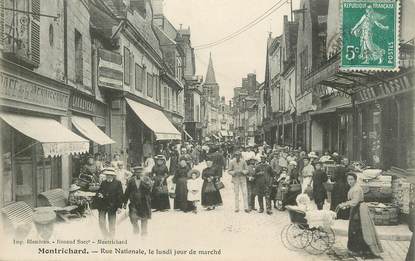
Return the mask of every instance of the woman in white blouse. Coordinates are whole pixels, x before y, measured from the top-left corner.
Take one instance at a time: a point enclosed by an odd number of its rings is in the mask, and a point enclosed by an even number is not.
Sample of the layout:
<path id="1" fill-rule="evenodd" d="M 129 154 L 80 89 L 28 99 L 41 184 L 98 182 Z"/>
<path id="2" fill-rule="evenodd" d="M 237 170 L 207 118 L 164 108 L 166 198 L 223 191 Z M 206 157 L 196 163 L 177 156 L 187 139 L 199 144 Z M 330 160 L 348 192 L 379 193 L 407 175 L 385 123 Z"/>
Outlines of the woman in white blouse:
<path id="1" fill-rule="evenodd" d="M 348 242 L 347 246 L 349 251 L 352 255 L 356 255 L 369 257 L 374 256 L 379 256 L 383 252 L 382 247 L 377 235 L 374 224 L 369 214 L 369 211 L 367 205 L 364 201 L 364 194 L 362 189 L 359 184 L 356 183 L 357 179 L 357 175 L 354 173 L 347 173 L 347 181 L 350 186 L 350 190 L 348 192 L 348 201 L 341 203 L 338 207 L 343 209 L 350 208 L 350 212 L 348 234 Z"/>

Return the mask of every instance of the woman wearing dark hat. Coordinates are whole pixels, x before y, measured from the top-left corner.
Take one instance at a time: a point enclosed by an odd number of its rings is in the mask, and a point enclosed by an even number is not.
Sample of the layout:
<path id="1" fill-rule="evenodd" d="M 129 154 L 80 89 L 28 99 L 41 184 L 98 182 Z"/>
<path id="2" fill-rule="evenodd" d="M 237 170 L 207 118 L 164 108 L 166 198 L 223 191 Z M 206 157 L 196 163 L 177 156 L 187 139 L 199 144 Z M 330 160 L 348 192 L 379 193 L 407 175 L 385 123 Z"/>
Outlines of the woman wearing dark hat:
<path id="1" fill-rule="evenodd" d="M 351 254 L 369 257 L 379 256 L 383 251 L 381 244 L 376 232 L 375 226 L 369 213 L 367 205 L 364 201 L 364 194 L 362 188 L 357 183 L 357 174 L 348 172 L 347 175 L 347 183 L 349 184 L 350 188 L 347 195 L 347 201 L 338 205 L 339 208 L 343 209 L 350 208 L 350 212 L 348 232 L 348 240 L 347 247 Z"/>
<path id="2" fill-rule="evenodd" d="M 202 178 L 204 181 L 202 187 L 202 206 L 209 210 L 215 209 L 216 206 L 222 205 L 222 200 L 221 196 L 220 191 L 216 188 L 215 183 L 219 178 L 217 169 L 213 167 L 212 155 L 208 155 L 206 162 L 207 166 L 202 172 Z"/>
<path id="3" fill-rule="evenodd" d="M 174 203 L 174 209 L 178 209 L 182 211 L 187 212 L 189 209 L 187 198 L 187 192 L 188 194 L 187 185 L 188 174 L 190 170 L 190 168 L 186 160 L 188 158 L 181 156 L 179 160 L 179 165 L 176 171 L 174 176 L 173 181 L 176 185 Z"/>
<path id="4" fill-rule="evenodd" d="M 169 173 L 168 169 L 166 165 L 166 159 L 164 155 L 159 155 L 155 157 L 156 163 L 151 172 L 151 176 L 154 182 L 154 186 L 152 194 L 152 208 L 158 211 L 165 211 L 170 209 L 170 205 L 166 179 L 167 179 Z"/>
<path id="5" fill-rule="evenodd" d="M 134 176 L 128 181 L 126 190 L 124 196 L 123 204 L 123 208 L 126 208 L 127 201 L 130 201 L 129 208 L 129 213 L 130 221 L 133 226 L 134 233 L 137 234 L 140 232 L 138 221 L 141 220 L 141 235 L 147 235 L 147 227 L 148 219 L 151 219 L 151 192 L 153 185 L 153 181 L 149 177 L 145 175 L 145 171 L 143 167 L 140 166 L 133 168 Z"/>

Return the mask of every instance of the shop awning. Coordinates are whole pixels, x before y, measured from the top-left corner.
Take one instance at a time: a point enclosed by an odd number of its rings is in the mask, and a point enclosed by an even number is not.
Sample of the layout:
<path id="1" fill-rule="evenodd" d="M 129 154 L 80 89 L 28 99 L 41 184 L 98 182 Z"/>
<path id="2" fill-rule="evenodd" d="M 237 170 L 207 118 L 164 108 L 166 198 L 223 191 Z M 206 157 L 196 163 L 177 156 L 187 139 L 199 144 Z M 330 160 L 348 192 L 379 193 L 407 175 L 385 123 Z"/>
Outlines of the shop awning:
<path id="1" fill-rule="evenodd" d="M 352 108 L 352 104 L 351 103 L 347 103 L 345 104 L 339 105 L 337 106 L 329 107 L 316 111 L 310 112 L 310 115 L 313 116 L 322 115 L 330 113 L 334 113 L 338 110 L 344 109 L 348 109 Z"/>
<path id="2" fill-rule="evenodd" d="M 162 111 L 155 109 L 127 98 L 127 102 L 136 115 L 142 120 L 144 124 L 154 132 L 157 140 L 181 140 L 181 135 L 180 133 L 163 113 Z"/>
<path id="3" fill-rule="evenodd" d="M 115 141 L 110 138 L 101 130 L 95 125 L 93 121 L 86 117 L 72 116 L 72 123 L 76 128 L 79 132 L 87 138 L 100 145 L 103 145 L 115 143 Z"/>
<path id="4" fill-rule="evenodd" d="M 89 141 L 77 135 L 71 131 L 54 119 L 21 115 L 10 113 L 0 113 L 0 117 L 9 125 L 23 134 L 41 143 L 45 157 L 53 156 L 67 155 L 73 153 L 83 153 L 89 151 Z"/>

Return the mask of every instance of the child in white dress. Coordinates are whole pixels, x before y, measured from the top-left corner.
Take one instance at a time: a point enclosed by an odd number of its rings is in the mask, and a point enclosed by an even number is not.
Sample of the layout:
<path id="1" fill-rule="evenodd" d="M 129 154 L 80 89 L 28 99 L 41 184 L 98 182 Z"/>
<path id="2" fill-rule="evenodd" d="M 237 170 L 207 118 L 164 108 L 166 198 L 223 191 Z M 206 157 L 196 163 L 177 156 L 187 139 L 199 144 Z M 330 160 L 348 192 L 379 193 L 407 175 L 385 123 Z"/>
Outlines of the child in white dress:
<path id="1" fill-rule="evenodd" d="M 198 203 L 201 199 L 201 197 L 202 179 L 200 179 L 200 173 L 198 170 L 194 169 L 189 173 L 191 176 L 191 180 L 190 178 L 187 182 L 187 187 L 188 191 L 187 200 L 192 203 L 193 209 L 193 213 L 197 213 L 197 207 Z"/>

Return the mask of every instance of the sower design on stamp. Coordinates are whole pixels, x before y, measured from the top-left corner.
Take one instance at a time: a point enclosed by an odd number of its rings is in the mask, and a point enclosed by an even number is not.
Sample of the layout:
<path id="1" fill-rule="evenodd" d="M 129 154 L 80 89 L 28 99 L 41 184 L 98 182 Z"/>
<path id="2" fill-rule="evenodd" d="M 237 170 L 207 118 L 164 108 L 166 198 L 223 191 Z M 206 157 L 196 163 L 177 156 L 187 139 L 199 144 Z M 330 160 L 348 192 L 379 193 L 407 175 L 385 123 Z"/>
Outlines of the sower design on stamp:
<path id="1" fill-rule="evenodd" d="M 399 12 L 399 0 L 342 0 L 341 9 L 342 18 L 341 29 L 342 38 L 341 67 L 342 70 L 363 70 L 386 71 L 394 71 L 398 70 L 399 62 L 398 50 L 399 46 Z"/>

